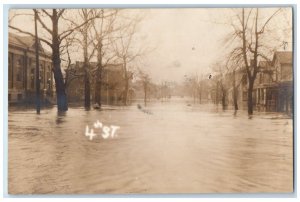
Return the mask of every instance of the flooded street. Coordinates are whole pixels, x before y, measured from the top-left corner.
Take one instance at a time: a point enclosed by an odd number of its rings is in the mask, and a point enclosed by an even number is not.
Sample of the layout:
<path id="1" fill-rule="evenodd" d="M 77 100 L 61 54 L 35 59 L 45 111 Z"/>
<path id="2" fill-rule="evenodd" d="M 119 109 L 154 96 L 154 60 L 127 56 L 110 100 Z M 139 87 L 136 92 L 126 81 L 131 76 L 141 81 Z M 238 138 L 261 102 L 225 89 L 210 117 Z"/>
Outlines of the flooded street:
<path id="1" fill-rule="evenodd" d="M 238 111 L 235 116 L 232 110 L 223 111 L 212 104 L 198 105 L 188 105 L 184 99 L 171 99 L 171 101 L 150 103 L 147 107 L 148 114 L 137 108 L 137 103 L 127 107 L 105 107 L 102 111 L 94 110 L 86 111 L 82 108 L 71 108 L 64 114 L 57 114 L 56 108 L 42 109 L 41 114 L 37 116 L 34 109 L 24 109 L 10 108 L 9 113 L 8 124 L 9 134 L 8 141 L 9 145 L 8 158 L 8 186 L 10 194 L 41 194 L 45 193 L 62 194 L 79 193 L 84 194 L 119 193 L 216 193 L 293 192 L 293 120 L 277 113 L 262 113 L 254 112 L 254 116 L 250 120 L 245 111 Z M 108 126 L 113 125 L 119 126 L 115 137 L 106 139 L 98 135 L 91 141 L 85 134 L 86 125 L 92 127 L 97 120 Z"/>

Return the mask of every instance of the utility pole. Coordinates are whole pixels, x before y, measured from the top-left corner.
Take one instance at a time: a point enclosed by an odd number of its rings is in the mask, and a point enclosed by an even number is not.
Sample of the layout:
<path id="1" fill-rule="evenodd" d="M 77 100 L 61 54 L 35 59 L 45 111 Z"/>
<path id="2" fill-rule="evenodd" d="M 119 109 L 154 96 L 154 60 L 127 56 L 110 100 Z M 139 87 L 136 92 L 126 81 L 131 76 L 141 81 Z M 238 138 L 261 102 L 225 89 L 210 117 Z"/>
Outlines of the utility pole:
<path id="1" fill-rule="evenodd" d="M 37 114 L 40 114 L 40 86 L 39 63 L 39 45 L 38 40 L 37 23 L 37 10 L 34 10 L 35 18 L 34 16 L 35 24 L 35 46 L 36 62 L 36 110 Z"/>

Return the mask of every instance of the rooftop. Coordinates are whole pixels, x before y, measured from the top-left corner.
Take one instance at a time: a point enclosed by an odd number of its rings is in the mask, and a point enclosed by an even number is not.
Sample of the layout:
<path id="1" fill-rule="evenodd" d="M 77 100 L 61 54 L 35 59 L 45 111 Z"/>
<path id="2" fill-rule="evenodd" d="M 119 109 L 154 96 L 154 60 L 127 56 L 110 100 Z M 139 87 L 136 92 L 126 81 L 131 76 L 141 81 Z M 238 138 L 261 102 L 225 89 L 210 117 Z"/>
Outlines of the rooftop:
<path id="1" fill-rule="evenodd" d="M 24 36 L 20 35 L 10 32 L 9 33 L 9 44 L 15 45 L 20 47 L 23 48 L 30 49 L 34 51 L 35 41 L 34 37 L 30 36 Z M 39 43 L 39 48 L 40 52 L 47 54 L 52 54 L 44 49 L 41 43 Z"/>
<path id="2" fill-rule="evenodd" d="M 279 60 L 280 64 L 292 64 L 293 56 L 293 55 L 292 51 L 276 51 L 274 54 L 273 61 L 274 61 L 276 57 Z"/>

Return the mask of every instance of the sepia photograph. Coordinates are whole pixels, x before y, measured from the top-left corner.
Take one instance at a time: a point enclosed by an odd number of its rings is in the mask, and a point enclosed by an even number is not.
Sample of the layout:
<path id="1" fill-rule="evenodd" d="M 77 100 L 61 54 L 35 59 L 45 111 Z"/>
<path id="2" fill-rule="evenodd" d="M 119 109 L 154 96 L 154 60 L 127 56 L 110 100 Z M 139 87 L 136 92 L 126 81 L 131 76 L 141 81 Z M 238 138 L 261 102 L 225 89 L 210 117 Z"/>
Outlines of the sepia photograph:
<path id="1" fill-rule="evenodd" d="M 7 82 L 8 123 L 7 146 L 7 187 L 9 195 L 92 194 L 253 194 L 294 193 L 294 187 L 294 25 L 294 6 L 260 6 L 212 7 L 126 8 L 119 7 L 47 8 L 13 8 L 8 11 L 8 43 Z"/>

